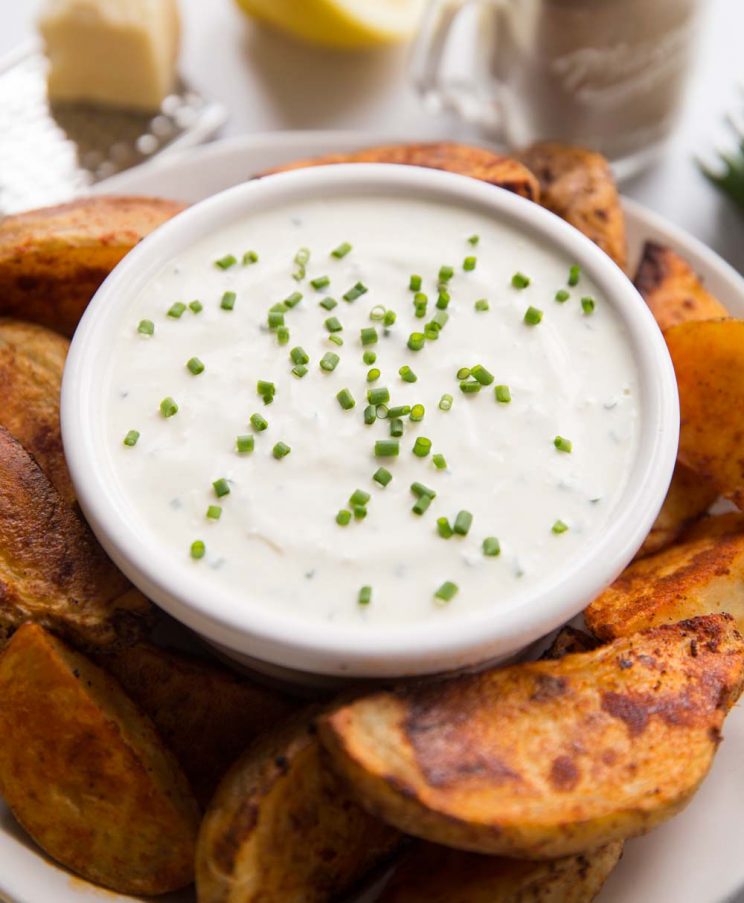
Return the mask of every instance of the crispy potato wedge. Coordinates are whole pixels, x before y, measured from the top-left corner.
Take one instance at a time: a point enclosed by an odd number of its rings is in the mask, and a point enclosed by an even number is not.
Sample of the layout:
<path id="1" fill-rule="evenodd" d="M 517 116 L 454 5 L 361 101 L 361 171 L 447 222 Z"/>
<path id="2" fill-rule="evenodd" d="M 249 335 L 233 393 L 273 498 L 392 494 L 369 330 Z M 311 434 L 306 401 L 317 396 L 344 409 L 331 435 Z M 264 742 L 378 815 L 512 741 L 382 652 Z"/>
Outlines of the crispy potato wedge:
<path id="1" fill-rule="evenodd" d="M 679 389 L 681 422 L 680 431 L 679 460 L 706 480 L 725 497 L 729 498 L 740 508 L 744 508 L 744 425 L 741 420 L 744 409 L 744 320 L 723 319 L 682 323 L 667 330 L 665 336 L 675 369 Z"/>
<path id="2" fill-rule="evenodd" d="M 153 616 L 152 606 L 126 579 L 107 557 L 76 510 L 65 503 L 33 459 L 5 429 L 0 426 L 0 646 L 22 624 L 28 621 L 37 622 L 83 648 L 104 648 L 133 642 L 149 627 Z"/>
<path id="3" fill-rule="evenodd" d="M 298 161 L 275 168 L 264 175 L 313 166 L 346 163 L 385 163 L 411 165 L 447 171 L 472 177 L 507 190 L 534 201 L 539 200 L 539 186 L 536 178 L 526 167 L 516 160 L 482 148 L 451 142 L 403 144 L 374 147 L 351 153 L 330 155 Z"/>
<path id="4" fill-rule="evenodd" d="M 519 860 L 466 852 L 424 842 L 418 844 L 398 867 L 379 899 L 379 903 L 591 903 L 622 856 L 623 842 L 616 841 L 594 851 L 548 861 Z"/>
<path id="5" fill-rule="evenodd" d="M 320 736 L 338 770 L 363 806 L 402 830 L 431 841 L 471 851 L 531 859 L 559 858 L 646 832 L 682 809 L 704 778 L 713 759 L 725 713 L 741 692 L 744 675 L 744 642 L 729 617 L 720 614 L 653 629 L 588 652 L 455 678 L 445 683 L 374 694 L 338 708 L 319 722 Z"/>
<path id="6" fill-rule="evenodd" d="M 740 534 L 744 534 L 744 513 L 731 511 L 726 513 L 706 516 L 692 524 L 683 534 L 682 540 L 686 542 L 704 538 L 723 537 Z"/>
<path id="7" fill-rule="evenodd" d="M 320 747 L 313 728 L 313 713 L 303 713 L 257 741 L 233 767 L 218 788 L 204 819 L 198 841 L 196 867 L 197 892 L 199 903 L 264 903 L 269 900 L 284 903 L 321 903 L 347 891 L 396 849 L 401 841 L 399 833 L 357 807 L 322 761 Z"/>
<path id="8" fill-rule="evenodd" d="M 182 210 L 184 205 L 171 201 L 144 197 L 109 197 L 101 196 L 77 200 L 63 205 L 41 209 L 6 217 L 0 221 L 0 314 L 35 322 L 68 336 L 72 334 L 88 302 L 107 275 L 132 247 L 160 224 Z"/>
<path id="9" fill-rule="evenodd" d="M 732 615 L 739 629 L 744 631 L 744 531 L 716 533 L 710 526 L 708 533 L 632 563 L 611 586 L 590 603 L 585 612 L 586 625 L 595 635 L 604 641 L 622 637 L 652 627 L 702 615 L 726 612 Z M 709 518 L 713 525 L 719 518 Z"/>
<path id="10" fill-rule="evenodd" d="M 37 625 L 28 624 L 19 629 L 0 657 L 0 793 L 22 826 L 52 858 L 89 880 L 125 894 L 159 894 L 185 886 L 193 880 L 193 858 L 199 819 L 198 807 L 172 754 L 165 749 L 152 724 L 134 705 L 110 676 Z"/>
<path id="11" fill-rule="evenodd" d="M 635 286 L 646 302 L 663 332 L 673 326 L 686 321 L 712 319 L 728 316 L 728 312 L 721 302 L 708 292 L 690 265 L 683 258 L 670 248 L 653 242 L 646 242 L 634 279 Z"/>
<path id="12" fill-rule="evenodd" d="M 129 696 L 153 721 L 161 737 L 175 755 L 189 780 L 198 801 L 206 806 L 225 772 L 256 736 L 287 717 L 297 706 L 289 699 L 242 678 L 216 663 L 143 643 L 97 657 L 98 663 L 116 677 Z"/>
<path id="13" fill-rule="evenodd" d="M 538 143 L 520 152 L 518 157 L 536 176 L 540 184 L 541 204 L 568 222 L 592 240 L 622 268 L 627 265 L 627 245 L 625 219 L 613 174 L 608 162 L 602 155 L 583 148 L 551 143 Z"/>
<path id="14" fill-rule="evenodd" d="M 69 344 L 65 338 L 43 327 L 14 320 L 0 318 L 0 425 L 6 428 L 34 458 L 62 498 L 70 504 L 74 502 L 75 495 L 64 458 L 60 429 L 59 400 L 63 368 Z"/>

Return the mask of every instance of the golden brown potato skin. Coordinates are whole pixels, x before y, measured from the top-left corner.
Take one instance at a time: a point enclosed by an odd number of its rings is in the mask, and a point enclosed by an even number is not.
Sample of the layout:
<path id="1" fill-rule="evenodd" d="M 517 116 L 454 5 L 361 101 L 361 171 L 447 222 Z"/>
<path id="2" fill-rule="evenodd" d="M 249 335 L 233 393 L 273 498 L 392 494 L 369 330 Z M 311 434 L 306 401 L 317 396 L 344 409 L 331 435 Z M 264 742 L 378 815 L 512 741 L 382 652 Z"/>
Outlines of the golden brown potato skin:
<path id="1" fill-rule="evenodd" d="M 108 274 L 132 247 L 159 225 L 183 209 L 183 205 L 172 201 L 143 197 L 111 197 L 101 196 L 77 200 L 63 205 L 40 209 L 0 219 L 0 314 L 38 323 L 68 336 L 72 334 L 90 299 Z"/>
<path id="2" fill-rule="evenodd" d="M 706 291 L 699 278 L 689 264 L 671 248 L 652 242 L 647 242 L 644 246 L 642 255 L 634 280 L 635 286 L 646 302 L 663 332 L 673 326 L 686 321 L 712 319 L 728 316 L 728 312 L 722 303 Z"/>
<path id="3" fill-rule="evenodd" d="M 622 855 L 623 843 L 617 840 L 597 850 L 555 860 L 537 861 L 510 859 L 461 851 L 423 842 L 418 844 L 397 868 L 392 879 L 379 899 L 379 903 L 590 903 L 597 895 Z"/>
<path id="4" fill-rule="evenodd" d="M 739 696 L 744 678 L 744 642 L 728 616 L 718 615 L 655 628 L 586 653 L 569 655 L 560 660 L 525 663 L 441 683 L 372 695 L 342 706 L 319 722 L 320 735 L 336 768 L 365 807 L 400 829 L 433 842 L 477 852 L 531 859 L 558 858 L 646 832 L 684 808 L 710 767 L 726 712 Z"/>
<path id="5" fill-rule="evenodd" d="M 0 426 L 0 646 L 23 622 L 32 621 L 41 624 L 78 646 L 86 648 L 104 648 L 135 641 L 150 625 L 153 607 L 126 579 L 107 557 L 78 513 L 64 502 L 33 459 L 5 429 Z"/>
<path id="6" fill-rule="evenodd" d="M 43 327 L 15 320 L 0 318 L 0 425 L 6 428 L 34 458 L 66 503 L 73 504 L 75 496 L 63 454 L 59 415 L 59 400 L 63 368 L 69 344 L 63 337 Z"/>
<path id="7" fill-rule="evenodd" d="M 632 563 L 617 580 L 594 600 L 584 612 L 587 627 L 601 640 L 610 640 L 655 626 L 701 615 L 727 612 L 732 615 L 739 629 L 744 631 L 744 531 L 716 533 L 715 528 L 709 528 L 707 535 L 702 535 Z M 718 518 L 708 518 L 714 525 Z"/>
<path id="8" fill-rule="evenodd" d="M 547 142 L 535 144 L 519 153 L 518 158 L 535 174 L 540 184 L 541 204 L 564 219 L 592 240 L 623 269 L 627 263 L 627 244 L 625 220 L 615 180 L 608 162 L 602 155 L 583 148 Z"/>
<path id="9" fill-rule="evenodd" d="M 331 772 L 322 764 L 320 747 L 313 729 L 313 715 L 304 713 L 258 740 L 232 768 L 218 788 L 204 819 L 198 840 L 196 870 L 198 903 L 323 903 L 349 890 L 401 843 L 399 833 L 371 816 L 351 801 Z"/>
<path id="10" fill-rule="evenodd" d="M 193 859 L 199 809 L 173 756 L 166 750 L 151 723 L 125 695 L 116 682 L 78 653 L 72 651 L 37 625 L 22 626 L 0 656 L 0 793 L 20 823 L 51 857 L 87 879 L 125 894 L 160 894 L 183 887 L 193 881 Z"/>
<path id="11" fill-rule="evenodd" d="M 451 142 L 386 145 L 345 154 L 336 154 L 298 161 L 274 169 L 262 175 L 321 165 L 348 163 L 383 163 L 412 165 L 441 170 L 468 176 L 511 191 L 530 200 L 538 201 L 540 193 L 538 183 L 533 174 L 518 161 L 482 148 Z"/>
<path id="12" fill-rule="evenodd" d="M 100 665 L 115 676 L 128 695 L 153 721 L 162 739 L 175 755 L 189 780 L 198 801 L 205 807 L 226 771 L 256 736 L 287 717 L 297 706 L 292 701 L 238 676 L 216 663 L 143 643 L 110 654 L 100 655 L 97 660 Z"/>

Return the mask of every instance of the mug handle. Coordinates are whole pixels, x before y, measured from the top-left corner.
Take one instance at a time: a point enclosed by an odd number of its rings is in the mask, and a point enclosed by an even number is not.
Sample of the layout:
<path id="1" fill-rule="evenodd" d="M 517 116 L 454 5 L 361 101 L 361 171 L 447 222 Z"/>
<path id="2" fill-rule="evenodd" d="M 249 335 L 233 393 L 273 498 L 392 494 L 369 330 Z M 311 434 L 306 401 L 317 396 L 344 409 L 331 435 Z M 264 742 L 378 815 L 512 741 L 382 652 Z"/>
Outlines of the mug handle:
<path id="1" fill-rule="evenodd" d="M 504 139 L 498 82 L 490 62 L 496 50 L 499 11 L 502 4 L 499 0 L 431 0 L 426 9 L 418 36 L 413 46 L 410 65 L 410 73 L 415 87 L 427 106 L 434 111 L 453 111 L 466 121 L 486 128 L 496 141 Z M 470 78 L 455 82 L 444 77 L 443 62 L 450 41 L 452 29 L 465 7 L 477 6 L 485 21 L 479 23 Z"/>

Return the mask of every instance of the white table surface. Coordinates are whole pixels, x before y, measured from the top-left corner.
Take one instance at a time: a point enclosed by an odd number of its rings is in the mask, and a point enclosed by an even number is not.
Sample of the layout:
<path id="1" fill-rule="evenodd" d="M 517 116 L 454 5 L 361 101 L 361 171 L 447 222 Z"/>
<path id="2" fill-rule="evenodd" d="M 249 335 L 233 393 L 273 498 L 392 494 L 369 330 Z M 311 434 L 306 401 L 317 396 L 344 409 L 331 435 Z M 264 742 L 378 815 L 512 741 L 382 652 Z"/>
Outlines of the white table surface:
<path id="1" fill-rule="evenodd" d="M 430 117 L 421 107 L 406 79 L 406 48 L 354 54 L 338 53 L 304 46 L 252 24 L 239 11 L 232 0 L 181 0 L 184 22 L 182 70 L 204 93 L 223 102 L 231 114 L 222 134 L 231 135 L 272 130 L 340 128 L 372 130 L 415 137 L 473 138 L 475 133 L 451 119 Z M 692 232 L 744 272 L 744 215 L 707 183 L 693 163 L 693 154 L 709 151 L 715 142 L 725 110 L 739 108 L 744 116 L 744 97 L 739 86 L 744 82 L 744 4 L 743 0 L 702 0 L 706 9 L 700 31 L 700 53 L 680 123 L 663 157 L 651 169 L 623 186 L 624 192 Z M 0 56 L 34 34 L 34 19 L 42 0 L 0 0 Z"/>

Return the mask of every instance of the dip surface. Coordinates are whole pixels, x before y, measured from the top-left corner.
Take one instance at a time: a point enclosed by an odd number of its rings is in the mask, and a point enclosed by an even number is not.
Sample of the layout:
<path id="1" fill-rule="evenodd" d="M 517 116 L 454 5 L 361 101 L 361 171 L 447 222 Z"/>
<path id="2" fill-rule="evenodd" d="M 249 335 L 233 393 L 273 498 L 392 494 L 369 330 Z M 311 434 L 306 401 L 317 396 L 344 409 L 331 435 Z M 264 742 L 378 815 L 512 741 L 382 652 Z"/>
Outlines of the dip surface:
<path id="1" fill-rule="evenodd" d="M 568 567 L 610 520 L 628 479 L 637 449 L 639 409 L 637 368 L 622 320 L 584 272 L 569 286 L 570 259 L 534 236 L 473 209 L 401 197 L 363 196 L 307 201 L 259 213 L 219 230 L 169 262 L 131 302 L 110 355 L 103 416 L 114 473 L 144 542 L 166 547 L 199 587 L 228 589 L 236 606 L 266 606 L 311 619 L 364 626 L 449 618 L 493 606 L 512 608 Z M 375 456 L 376 441 L 394 441 L 386 407 L 424 405 L 423 420 L 403 416 L 398 456 Z M 422 333 L 439 313 L 447 320 L 419 351 L 408 348 L 410 333 Z M 368 390 L 390 390 L 373 424 L 365 423 Z M 270 308 L 297 293 L 303 297 L 293 306 L 268 321 Z M 409 286 L 412 274 L 419 275 L 427 306 L 421 319 L 422 298 Z M 310 358 L 295 374 L 291 352 L 298 347 Z M 431 440 L 430 450 L 422 457 L 412 451 L 418 438 Z M 385 487 L 372 478 L 381 466 L 393 477 Z M 375 328 L 378 341 L 363 345 L 360 330 Z M 368 290 L 351 301 L 343 298 L 358 282 Z M 319 362 L 330 352 L 340 360 L 327 372 Z M 466 534 L 440 535 L 468 521 L 473 516 Z M 543 315 L 533 326 L 524 318 L 531 306 Z M 250 421 L 254 413 L 269 422 L 261 432 Z M 383 310 L 396 312 L 392 326 L 378 319 Z M 398 372 L 407 364 L 417 379 L 407 382 Z M 153 323 L 153 334 L 137 330 L 142 319 Z M 347 525 L 336 522 L 339 510 L 350 512 Z M 475 368 L 482 382 L 457 371 Z M 328 297 L 338 302 L 331 310 L 319 304 Z M 376 354 L 375 363 L 364 363 L 364 351 Z M 274 383 L 272 390 L 256 389 L 259 381 Z M 448 411 L 439 406 L 446 395 L 453 399 Z M 348 253 L 330 253 L 346 242 Z M 349 500 L 358 489 L 356 512 Z"/>

